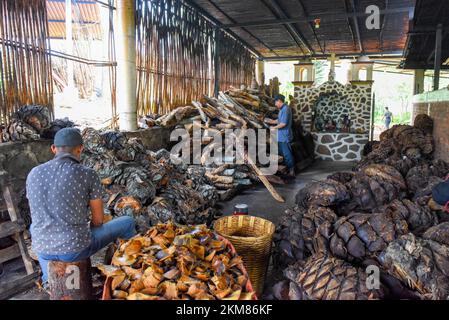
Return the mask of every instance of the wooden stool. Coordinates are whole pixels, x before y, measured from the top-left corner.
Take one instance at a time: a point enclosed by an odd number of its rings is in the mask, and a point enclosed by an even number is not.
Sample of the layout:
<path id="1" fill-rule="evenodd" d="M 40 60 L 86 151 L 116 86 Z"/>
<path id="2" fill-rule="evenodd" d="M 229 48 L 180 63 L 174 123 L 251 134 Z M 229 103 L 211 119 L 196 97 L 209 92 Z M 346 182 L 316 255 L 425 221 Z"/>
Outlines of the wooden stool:
<path id="1" fill-rule="evenodd" d="M 88 300 L 92 299 L 92 284 L 91 263 L 90 258 L 85 260 L 77 262 L 69 262 L 51 261 L 48 265 L 48 275 L 50 295 L 50 300 Z"/>

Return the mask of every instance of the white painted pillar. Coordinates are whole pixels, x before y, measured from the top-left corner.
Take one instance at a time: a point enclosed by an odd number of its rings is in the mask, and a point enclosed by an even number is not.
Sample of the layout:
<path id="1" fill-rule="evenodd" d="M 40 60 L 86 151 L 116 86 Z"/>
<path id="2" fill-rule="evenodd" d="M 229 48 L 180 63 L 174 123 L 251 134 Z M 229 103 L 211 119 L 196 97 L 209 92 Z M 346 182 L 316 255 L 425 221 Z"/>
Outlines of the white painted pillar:
<path id="1" fill-rule="evenodd" d="M 136 36 L 135 13 L 135 0 L 116 0 L 116 7 L 117 18 L 116 39 L 117 73 L 117 105 L 120 119 L 119 120 L 120 130 L 125 131 L 132 131 L 137 130 L 137 115 L 136 92 L 137 83 L 136 60 Z"/>

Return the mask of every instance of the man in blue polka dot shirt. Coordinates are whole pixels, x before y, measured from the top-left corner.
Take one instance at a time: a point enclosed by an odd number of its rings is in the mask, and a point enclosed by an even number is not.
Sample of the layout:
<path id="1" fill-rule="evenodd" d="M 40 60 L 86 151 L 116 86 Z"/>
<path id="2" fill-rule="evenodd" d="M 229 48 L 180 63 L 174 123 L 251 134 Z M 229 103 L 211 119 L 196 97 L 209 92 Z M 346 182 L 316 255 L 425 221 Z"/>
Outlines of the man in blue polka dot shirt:
<path id="1" fill-rule="evenodd" d="M 119 238 L 128 239 L 135 235 L 135 223 L 133 218 L 127 216 L 118 218 L 103 224 L 104 215 L 102 198 L 103 188 L 95 171 L 80 164 L 80 156 L 83 150 L 83 141 L 79 130 L 72 128 L 66 128 L 57 132 L 51 149 L 56 158 L 32 169 L 27 178 L 26 186 L 32 219 L 31 231 L 32 241 L 32 247 L 38 256 L 42 271 L 42 280 L 45 285 L 48 278 L 47 271 L 48 261 L 74 262 L 86 259 L 98 251 Z"/>

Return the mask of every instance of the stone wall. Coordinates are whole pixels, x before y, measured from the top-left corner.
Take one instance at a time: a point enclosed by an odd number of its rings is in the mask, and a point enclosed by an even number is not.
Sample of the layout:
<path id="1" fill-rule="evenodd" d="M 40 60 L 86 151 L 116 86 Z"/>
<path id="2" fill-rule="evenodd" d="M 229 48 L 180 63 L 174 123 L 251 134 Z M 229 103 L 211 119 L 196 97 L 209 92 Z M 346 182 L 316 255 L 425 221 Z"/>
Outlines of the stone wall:
<path id="1" fill-rule="evenodd" d="M 428 114 L 434 121 L 434 130 L 433 134 L 435 143 L 435 157 L 449 162 L 449 89 L 444 89 L 439 91 L 426 93 L 415 97 L 413 107 L 413 120 L 419 114 Z"/>
<path id="2" fill-rule="evenodd" d="M 359 130 L 365 133 L 369 131 L 371 113 L 371 83 L 354 85 L 350 84 L 344 85 L 335 81 L 327 82 L 318 87 L 306 87 L 299 85 L 295 85 L 294 92 L 295 101 L 292 103 L 292 107 L 295 121 L 300 121 L 306 131 L 311 131 L 312 127 L 312 114 L 316 103 L 327 101 L 322 97 L 333 95 L 338 95 L 340 103 L 342 101 L 349 103 L 350 116 L 352 120 L 352 129 Z M 319 106 L 322 108 L 327 106 Z"/>
<path id="3" fill-rule="evenodd" d="M 0 143 L 0 168 L 8 172 L 11 179 L 13 190 L 17 200 L 25 186 L 26 177 L 32 168 L 53 158 L 53 155 L 50 148 L 52 141 L 48 140 L 38 140 L 40 141 L 20 142 L 16 142 Z M 4 203 L 3 197 L 0 197 L 0 205 L 2 206 Z"/>
<path id="4" fill-rule="evenodd" d="M 332 133 L 312 133 L 315 144 L 315 153 L 316 157 L 324 160 L 341 161 L 357 161 L 361 160 L 361 157 L 364 146 L 369 140 L 368 134 Z"/>

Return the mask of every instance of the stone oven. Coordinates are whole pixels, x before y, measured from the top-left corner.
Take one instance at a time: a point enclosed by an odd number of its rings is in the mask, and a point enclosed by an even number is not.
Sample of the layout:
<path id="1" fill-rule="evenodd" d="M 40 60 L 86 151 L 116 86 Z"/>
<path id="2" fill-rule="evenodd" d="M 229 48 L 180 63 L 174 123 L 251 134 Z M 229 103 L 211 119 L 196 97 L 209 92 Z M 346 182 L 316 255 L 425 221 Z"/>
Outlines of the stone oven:
<path id="1" fill-rule="evenodd" d="M 353 62 L 352 79 L 348 84 L 344 85 L 334 80 L 334 73 L 332 67 L 328 82 L 316 87 L 309 77 L 306 82 L 295 74 L 301 75 L 301 72 L 295 72 L 294 93 L 294 99 L 292 105 L 294 120 L 300 122 L 305 130 L 311 132 L 314 139 L 316 157 L 327 160 L 340 161 L 351 161 L 360 160 L 364 145 L 368 142 L 371 120 L 372 100 L 371 96 L 373 80 L 369 79 L 359 79 L 357 70 L 361 70 L 362 64 L 372 68 L 372 63 L 365 61 Z M 299 63 L 294 67 L 300 69 L 303 64 Z M 368 77 L 373 73 L 367 72 Z M 309 66 L 310 62 L 305 64 Z"/>

